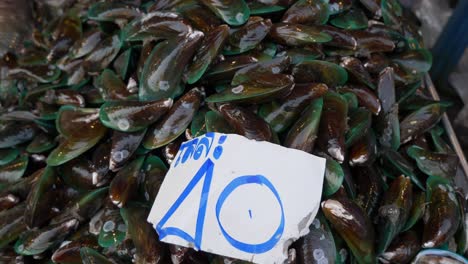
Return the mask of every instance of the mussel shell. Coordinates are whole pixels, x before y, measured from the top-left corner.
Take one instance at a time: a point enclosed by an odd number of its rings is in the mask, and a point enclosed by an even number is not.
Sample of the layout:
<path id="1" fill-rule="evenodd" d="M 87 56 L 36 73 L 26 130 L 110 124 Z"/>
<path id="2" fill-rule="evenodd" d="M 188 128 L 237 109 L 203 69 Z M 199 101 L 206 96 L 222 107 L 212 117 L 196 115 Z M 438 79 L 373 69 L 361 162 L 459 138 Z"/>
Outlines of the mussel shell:
<path id="1" fill-rule="evenodd" d="M 330 263 L 335 263 L 336 254 L 337 252 L 334 239 L 330 228 L 323 215 L 319 212 L 313 221 L 309 229 L 309 233 L 298 241 L 296 246 L 297 256 L 297 261 L 299 264 L 320 263 L 327 261 Z"/>
<path id="2" fill-rule="evenodd" d="M 413 231 L 408 231 L 398 235 L 392 242 L 389 246 L 386 251 L 379 256 L 379 260 L 384 263 L 409 263 L 416 255 L 419 251 L 421 247 L 420 246 L 420 239 L 417 233 Z"/>
<path id="3" fill-rule="evenodd" d="M 330 199 L 322 202 L 321 206 L 325 216 L 332 226 L 340 235 L 344 239 L 356 258 L 361 263 L 372 263 L 375 261 L 374 248 L 374 232 L 373 227 L 366 213 L 356 204 L 350 200 L 346 199 L 336 200 Z"/>
<path id="4" fill-rule="evenodd" d="M 147 208 L 136 205 L 130 205 L 121 209 L 121 214 L 128 228 L 128 233 L 135 245 L 136 249 L 135 260 L 139 263 L 162 263 L 165 254 L 164 245 L 159 242 L 158 236 L 153 226 L 146 221 L 149 211 Z"/>
<path id="5" fill-rule="evenodd" d="M 294 82 L 292 76 L 281 74 L 269 74 L 265 73 L 260 75 L 262 79 L 257 79 L 254 81 L 240 84 L 234 87 L 226 89 L 219 93 L 214 94 L 206 98 L 206 101 L 212 103 L 225 103 L 229 102 L 236 103 L 260 103 L 266 101 L 285 95 L 289 94 L 294 87 Z"/>
<path id="6" fill-rule="evenodd" d="M 140 79 L 139 96 L 140 100 L 144 101 L 153 100 L 159 100 L 165 98 L 173 98 L 178 96 L 183 92 L 183 87 L 181 81 L 184 69 L 199 46 L 203 35 L 200 31 L 195 31 L 181 39 L 167 40 L 157 44 L 147 59 Z"/>
<path id="7" fill-rule="evenodd" d="M 305 61 L 296 65 L 293 69 L 292 73 L 294 77 L 295 82 L 300 83 L 313 83 L 311 82 L 325 83 L 327 86 L 332 87 L 341 85 L 345 84 L 348 79 L 348 75 L 345 69 L 340 66 L 336 64 L 325 61 Z"/>
<path id="8" fill-rule="evenodd" d="M 306 0 L 299 0 L 294 3 L 283 15 L 282 22 L 286 23 L 301 24 L 324 24 L 327 22 L 329 15 L 329 11 L 328 2 L 323 0 L 316 1 Z"/>
<path id="9" fill-rule="evenodd" d="M 148 149 L 154 149 L 168 144 L 182 134 L 189 125 L 200 106 L 203 100 L 204 94 L 203 88 L 193 88 L 176 101 L 165 117 L 150 127 L 143 141 L 143 146 Z"/>
<path id="10" fill-rule="evenodd" d="M 323 104 L 323 98 L 318 98 L 311 102 L 309 106 L 302 112 L 302 115 L 290 129 L 286 137 L 284 144 L 285 147 L 298 149 L 307 152 L 311 153 L 314 147 L 315 140 L 316 140 L 318 131 Z"/>
<path id="11" fill-rule="evenodd" d="M 337 93 L 328 91 L 328 93 L 323 96 L 324 104 L 320 121 L 319 132 L 319 138 L 322 138 L 318 142 L 321 149 L 325 151 L 333 158 L 341 164 L 345 159 L 345 133 L 347 125 L 348 108 L 346 100 Z"/>
<path id="12" fill-rule="evenodd" d="M 413 112 L 404 118 L 400 123 L 400 134 L 401 144 L 404 144 L 417 137 L 429 130 L 437 124 L 441 118 L 442 114 L 442 109 L 439 103 L 434 103 L 421 108 Z"/>
<path id="13" fill-rule="evenodd" d="M 418 168 L 425 173 L 430 176 L 436 176 L 452 180 L 454 179 L 456 172 L 458 167 L 459 161 L 458 157 L 454 154 L 435 153 L 424 149 L 414 145 L 407 149 L 407 154 L 416 161 Z"/>
<path id="14" fill-rule="evenodd" d="M 327 92 L 328 88 L 325 84 L 317 83 L 311 83 L 313 84 L 296 85 L 290 94 L 283 99 L 262 105 L 259 110 L 259 115 L 268 123 L 269 123 L 272 129 L 277 132 L 281 132 L 288 128 L 305 108 L 316 98 L 320 97 Z"/>
<path id="15" fill-rule="evenodd" d="M 294 24 L 278 23 L 273 25 L 270 31 L 270 36 L 276 41 L 281 44 L 292 46 L 302 46 L 311 44 L 316 43 L 322 43 L 331 41 L 332 37 L 328 34 L 321 31 L 319 27 L 308 25 Z"/>
<path id="16" fill-rule="evenodd" d="M 409 178 L 402 175 L 394 180 L 391 184 L 389 189 L 385 192 L 379 211 L 379 232 L 377 250 L 378 254 L 384 252 L 388 247 L 393 239 L 403 228 L 409 216 L 412 204 L 413 195 L 411 181 Z"/>
<path id="17" fill-rule="evenodd" d="M 187 83 L 192 84 L 198 81 L 204 74 L 217 55 L 219 54 L 229 34 L 229 27 L 225 25 L 221 25 L 208 33 L 203 39 L 199 49 L 196 52 L 194 56 L 193 61 L 188 67 L 185 77 Z"/>
<path id="18" fill-rule="evenodd" d="M 427 216 L 424 217 L 424 230 L 422 240 L 422 248 L 431 248 L 438 247 L 449 240 L 457 231 L 460 221 L 460 215 L 459 204 L 455 193 L 452 186 L 446 182 L 447 180 L 433 176 L 428 179 L 427 184 L 427 194 L 428 208 L 426 211 Z"/>
<path id="19" fill-rule="evenodd" d="M 128 203 L 130 199 L 135 198 L 138 190 L 138 185 L 141 180 L 141 169 L 143 165 L 145 158 L 144 156 L 140 156 L 128 164 L 118 172 L 111 182 L 109 190 L 109 196 L 111 200 L 116 206 L 120 207 L 124 207 Z"/>
<path id="20" fill-rule="evenodd" d="M 111 139 L 112 143 L 110 155 L 109 165 L 109 169 L 113 171 L 119 170 L 126 162 L 132 158 L 132 156 L 139 146 L 147 130 L 137 131 L 138 132 L 127 133 L 116 131 L 113 132 Z"/>
<path id="21" fill-rule="evenodd" d="M 169 98 L 170 99 L 163 99 L 155 101 L 140 102 L 140 101 L 110 102 L 105 103 L 101 106 L 99 114 L 100 119 L 103 124 L 108 127 L 123 132 L 135 132 L 143 130 L 161 118 L 165 114 L 166 114 L 173 104 L 173 100 Z"/>
<path id="22" fill-rule="evenodd" d="M 236 133 L 241 135 L 249 139 L 253 139 L 259 141 L 268 141 L 272 140 L 273 136 L 272 131 L 267 123 L 262 119 L 247 109 L 231 104 L 224 103 L 218 106 L 219 111 L 228 123 L 229 123 Z"/>

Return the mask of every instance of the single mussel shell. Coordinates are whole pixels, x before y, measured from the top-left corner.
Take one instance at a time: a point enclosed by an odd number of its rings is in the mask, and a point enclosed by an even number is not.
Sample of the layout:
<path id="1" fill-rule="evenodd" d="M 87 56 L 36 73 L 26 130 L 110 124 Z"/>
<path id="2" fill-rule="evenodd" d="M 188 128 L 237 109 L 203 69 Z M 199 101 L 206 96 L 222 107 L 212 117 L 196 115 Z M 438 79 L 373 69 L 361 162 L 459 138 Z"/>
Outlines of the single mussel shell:
<path id="1" fill-rule="evenodd" d="M 349 92 L 355 94 L 358 100 L 360 106 L 362 106 L 366 108 L 370 111 L 375 115 L 379 114 L 381 110 L 381 103 L 379 99 L 372 90 L 369 89 L 363 86 L 353 85 L 347 85 L 342 88 L 339 89 L 340 92 Z"/>
<path id="2" fill-rule="evenodd" d="M 355 80 L 368 86 L 369 88 L 376 89 L 376 88 L 370 75 L 364 67 L 362 63 L 359 59 L 352 57 L 342 57 L 340 65 L 346 69 L 350 75 L 351 79 Z"/>
<path id="3" fill-rule="evenodd" d="M 200 0 L 205 5 L 215 14 L 225 22 L 230 25 L 235 26 L 241 25 L 247 22 L 250 16 L 250 10 L 248 6 L 244 0 Z"/>
<path id="4" fill-rule="evenodd" d="M 103 224 L 98 238 L 98 242 L 100 246 L 106 248 L 118 245 L 124 240 L 126 234 L 127 228 L 120 214 L 120 209 L 108 209 L 104 211 L 102 218 Z"/>
<path id="5" fill-rule="evenodd" d="M 365 108 L 358 108 L 351 111 L 350 110 L 348 126 L 349 128 L 345 135 L 345 142 L 346 146 L 351 146 L 355 143 L 360 139 L 364 137 L 368 134 L 371 127 L 372 117 L 372 113 Z"/>
<path id="6" fill-rule="evenodd" d="M 321 47 L 318 47 L 313 45 L 309 45 L 299 48 L 294 48 L 288 49 L 277 54 L 278 57 L 289 57 L 291 60 L 291 64 L 295 65 L 301 63 L 305 61 L 310 61 L 318 59 L 324 57 L 323 50 L 322 52 Z"/>
<path id="7" fill-rule="evenodd" d="M 55 263 L 81 264 L 82 260 L 80 254 L 80 249 L 86 247 L 88 248 L 99 249 L 98 243 L 96 238 L 92 235 L 84 235 L 66 244 L 63 242 L 62 246 L 55 250 L 50 259 Z"/>
<path id="8" fill-rule="evenodd" d="M 11 209 L 0 212 L 0 249 L 4 249 L 9 243 L 15 240 L 23 233 L 27 230 L 27 226 L 24 222 L 24 213 L 25 205 L 24 203 L 11 208 Z"/>
<path id="9" fill-rule="evenodd" d="M 109 165 L 109 169 L 113 171 L 119 170 L 132 156 L 139 146 L 147 130 L 142 130 L 140 131 L 125 133 L 127 132 L 114 131 L 111 138 L 112 145 L 111 148 Z"/>
<path id="10" fill-rule="evenodd" d="M 222 61 L 216 64 L 211 66 L 209 70 L 204 77 L 204 79 L 211 84 L 219 84 L 230 83 L 233 77 L 238 70 L 259 61 L 256 58 L 249 55 L 241 55 L 239 56 L 235 56 L 229 57 Z"/>
<path id="11" fill-rule="evenodd" d="M 141 101 L 158 100 L 165 98 L 173 98 L 178 96 L 182 93 L 184 86 L 180 83 L 184 69 L 199 46 L 203 35 L 200 31 L 194 31 L 182 39 L 174 39 L 161 42 L 156 45 L 146 61 L 141 77 L 139 89 L 139 97 Z"/>
<path id="12" fill-rule="evenodd" d="M 292 76 L 281 74 L 271 74 L 265 73 L 260 75 L 262 79 L 257 79 L 253 81 L 240 84 L 234 87 L 226 89 L 220 93 L 214 94 L 206 98 L 206 101 L 212 103 L 224 103 L 228 102 L 237 103 L 259 103 L 267 101 L 289 93 L 294 87 L 294 82 Z"/>
<path id="13" fill-rule="evenodd" d="M 402 230 L 402 231 L 406 231 L 412 228 L 423 216 L 425 212 L 426 206 L 426 194 L 421 191 L 417 191 L 413 193 L 413 198 L 412 207 L 409 213 L 409 216 L 407 221 L 405 225 Z"/>
<path id="14" fill-rule="evenodd" d="M 276 132 L 282 132 L 290 126 L 303 110 L 306 107 L 316 98 L 320 97 L 328 91 L 328 87 L 324 84 L 318 83 L 311 83 L 313 84 L 296 85 L 290 94 L 283 99 L 262 105 L 259 110 L 259 114 L 271 127 Z"/>
<path id="15" fill-rule="evenodd" d="M 226 25 L 221 25 L 214 29 L 207 34 L 203 39 L 201 44 L 199 48 L 196 52 L 194 56 L 193 61 L 188 67 L 187 71 L 185 74 L 185 78 L 190 85 L 198 81 L 204 74 L 210 65 L 221 51 L 224 44 L 229 35 L 229 27 Z"/>
<path id="16" fill-rule="evenodd" d="M 451 180 L 453 180 L 455 176 L 458 167 L 459 161 L 458 157 L 454 154 L 438 153 L 429 151 L 414 145 L 407 149 L 407 154 L 416 161 L 416 163 L 419 169 L 429 176 L 436 176 Z"/>
<path id="17" fill-rule="evenodd" d="M 468 261 L 465 257 L 452 252 L 447 250 L 437 249 L 428 249 L 419 252 L 414 259 L 413 263 L 440 263 L 463 264 L 468 263 Z"/>
<path id="18" fill-rule="evenodd" d="M 161 263 L 165 256 L 164 244 L 160 243 L 156 232 L 152 225 L 146 221 L 149 213 L 148 209 L 139 205 L 130 205 L 119 210 L 128 228 L 128 234 L 133 241 L 136 249 L 135 260 L 138 263 Z"/>
<path id="19" fill-rule="evenodd" d="M 369 217 L 373 217 L 377 213 L 380 202 L 384 194 L 385 190 L 382 177 L 379 171 L 376 167 L 371 165 L 371 166 L 354 167 L 352 171 L 356 181 L 356 193 L 357 191 L 356 203 L 360 206 L 365 210 Z"/>
<path id="20" fill-rule="evenodd" d="M 305 0 L 299 0 L 294 3 L 283 15 L 282 22 L 286 23 L 299 24 L 325 24 L 329 17 L 329 8 L 328 1 L 322 0 L 317 1 Z"/>
<path id="21" fill-rule="evenodd" d="M 328 87 L 333 87 L 345 84 L 348 79 L 348 75 L 345 69 L 340 66 L 336 64 L 325 61 L 315 60 L 317 61 L 305 61 L 294 66 L 292 73 L 294 77 L 295 82 L 300 83 L 309 83 L 314 82 L 325 83 Z"/>
<path id="22" fill-rule="evenodd" d="M 378 150 L 377 145 L 376 137 L 373 130 L 369 130 L 367 134 L 356 141 L 351 147 L 349 151 L 349 165 L 354 166 L 367 166 L 373 163 L 376 159 Z"/>
<path id="23" fill-rule="evenodd" d="M 34 185 L 29 194 L 26 200 L 26 205 L 24 217 L 24 222 L 31 228 L 35 227 L 39 227 L 46 223 L 52 215 L 50 213 L 51 208 L 57 196 L 57 175 L 53 167 L 46 167 L 39 179 Z"/>
<path id="24" fill-rule="evenodd" d="M 131 199 L 135 197 L 138 189 L 138 185 L 141 180 L 141 169 L 143 165 L 145 158 L 144 156 L 140 156 L 129 163 L 123 168 L 119 171 L 110 183 L 109 194 L 111 200 L 116 206 L 120 207 L 124 207 L 129 201 Z"/>
<path id="25" fill-rule="evenodd" d="M 392 52 L 395 48 L 395 44 L 391 38 L 380 34 L 371 33 L 366 31 L 360 30 L 356 30 L 348 32 L 357 40 L 357 55 L 368 56 L 373 53 L 380 52 Z"/>
<path id="26" fill-rule="evenodd" d="M 362 10 L 358 8 L 350 8 L 352 9 L 346 11 L 342 13 L 330 20 L 330 22 L 333 26 L 344 29 L 349 30 L 366 29 L 368 26 L 368 20 L 366 16 Z"/>
<path id="27" fill-rule="evenodd" d="M 121 48 L 122 43 L 118 35 L 114 35 L 108 37 L 103 40 L 94 48 L 92 52 L 87 55 L 84 59 L 83 64 L 84 69 L 88 72 L 92 74 L 99 74 L 101 70 L 105 69 L 114 59 L 118 54 Z"/>
<path id="28" fill-rule="evenodd" d="M 403 228 L 410 214 L 413 196 L 411 181 L 408 177 L 401 175 L 392 182 L 389 189 L 385 193 L 380 207 L 378 211 L 379 223 L 379 227 L 377 249 L 377 253 L 381 253 L 386 251 L 391 242 L 395 237 Z"/>
<path id="29" fill-rule="evenodd" d="M 281 44 L 291 46 L 303 46 L 316 43 L 322 43 L 331 41 L 332 37 L 328 34 L 321 31 L 319 27 L 308 25 L 294 24 L 278 23 L 273 25 L 270 31 L 270 36 L 276 41 Z"/>
<path id="30" fill-rule="evenodd" d="M 104 69 L 96 80 L 96 87 L 100 92 L 102 97 L 106 102 L 113 101 L 118 101 L 125 100 L 136 99 L 136 94 L 130 92 L 125 84 L 121 78 L 110 69 Z"/>
<path id="31" fill-rule="evenodd" d="M 450 239 L 456 232 L 460 223 L 460 218 L 461 220 L 459 205 L 454 189 L 448 182 L 448 180 L 439 177 L 431 176 L 427 181 L 427 197 L 428 207 L 426 211 L 426 215 L 424 218 L 424 230 L 422 240 L 422 248 L 432 248 L 439 247 Z"/>
<path id="32" fill-rule="evenodd" d="M 153 203 L 153 202 L 156 197 L 158 193 L 165 176 L 167 172 L 167 167 L 159 157 L 153 155 L 149 155 L 146 159 L 143 166 L 144 176 L 144 180 L 142 185 L 143 187 L 143 191 L 145 198 L 149 203 Z"/>
<path id="33" fill-rule="evenodd" d="M 97 30 L 90 30 L 84 34 L 82 38 L 77 41 L 70 49 L 70 53 L 69 55 L 70 59 L 78 59 L 83 57 L 87 55 L 92 52 L 97 45 L 101 42 L 104 36 L 104 35 L 101 31 Z"/>
<path id="34" fill-rule="evenodd" d="M 190 3 L 190 1 L 185 1 L 188 3 L 183 7 L 176 10 L 181 13 L 183 17 L 191 22 L 191 26 L 199 30 L 200 30 L 206 34 L 208 34 L 213 31 L 217 27 L 223 25 L 228 26 L 223 24 L 221 19 L 220 19 L 212 12 L 203 5 L 198 3 Z"/>
<path id="35" fill-rule="evenodd" d="M 84 247 L 80 249 L 80 254 L 82 261 L 83 264 L 92 264 L 96 263 L 103 264 L 112 264 L 116 262 L 112 261 L 105 256 L 101 254 L 96 250 L 92 249 L 88 247 Z"/>
<path id="36" fill-rule="evenodd" d="M 381 111 L 374 125 L 378 134 L 378 140 L 381 145 L 387 148 L 392 148 L 396 151 L 400 146 L 400 124 L 398 119 L 399 107 L 398 103 L 393 105 L 388 112 Z"/>
<path id="37" fill-rule="evenodd" d="M 320 211 L 316 216 L 309 228 L 309 233 L 298 241 L 296 246 L 297 254 L 297 261 L 301 264 L 311 263 L 316 264 L 326 261 L 329 263 L 335 263 L 336 255 L 337 251 L 334 240 L 333 235 L 329 226 L 325 218 Z"/>
<path id="38" fill-rule="evenodd" d="M 230 125 L 224 118 L 221 114 L 215 111 L 209 111 L 205 114 L 204 119 L 205 123 L 207 132 L 215 132 L 228 134 L 236 132 L 234 130 Z"/>
<path id="39" fill-rule="evenodd" d="M 0 184 L 9 183 L 14 183 L 19 181 L 24 174 L 28 166 L 29 160 L 27 155 L 22 155 L 20 156 L 14 160 L 2 166 L 0 166 Z"/>
<path id="40" fill-rule="evenodd" d="M 349 31 L 327 25 L 323 25 L 318 27 L 320 28 L 320 29 L 332 37 L 332 40 L 323 44 L 323 45 L 337 48 L 341 49 L 345 49 L 349 51 L 352 51 L 357 49 L 357 41 L 356 39 Z"/>
<path id="41" fill-rule="evenodd" d="M 101 186 L 106 183 L 106 179 L 99 175 L 93 163 L 89 160 L 83 157 L 78 157 L 60 166 L 60 175 L 62 179 L 67 185 L 72 187 L 78 190 L 91 190 Z"/>
<path id="42" fill-rule="evenodd" d="M 115 130 L 123 132 L 135 132 L 143 130 L 161 118 L 173 105 L 173 100 L 169 98 L 170 99 L 163 99 L 155 101 L 140 102 L 136 101 L 107 102 L 102 105 L 99 112 L 101 122 L 106 126 Z"/>
<path id="43" fill-rule="evenodd" d="M 249 139 L 253 139 L 259 141 L 268 141 L 272 140 L 273 136 L 272 131 L 267 123 L 257 115 L 245 108 L 231 104 L 226 103 L 218 105 L 218 110 L 227 122 L 234 130 L 238 134 L 243 136 Z"/>
<path id="44" fill-rule="evenodd" d="M 253 49 L 266 37 L 272 26 L 272 23 L 270 19 L 264 19 L 260 17 L 250 17 L 247 23 L 242 27 L 238 29 L 230 34 L 227 43 L 228 45 L 224 47 L 224 54 L 237 54 L 245 52 Z"/>
<path id="45" fill-rule="evenodd" d="M 87 17 L 90 19 L 98 21 L 105 21 L 114 22 L 121 26 L 125 25 L 126 23 L 136 17 L 140 16 L 141 14 L 137 8 L 131 6 L 124 3 L 114 2 L 98 2 L 91 5 L 88 10 Z"/>
<path id="46" fill-rule="evenodd" d="M 432 55 L 428 50 L 424 49 L 419 49 L 415 50 L 411 50 L 401 53 L 390 59 L 397 64 L 405 71 L 412 74 L 416 74 L 428 72 L 431 67 L 432 63 Z"/>
<path id="47" fill-rule="evenodd" d="M 123 28 L 121 34 L 122 39 L 129 41 L 151 41 L 149 40 L 158 41 L 164 39 L 169 39 L 180 38 L 192 33 L 192 27 L 176 13 L 172 12 L 161 12 L 157 11 L 155 12 L 151 12 L 135 19 Z"/>
<path id="48" fill-rule="evenodd" d="M 302 112 L 301 116 L 294 124 L 290 129 L 283 144 L 285 147 L 297 149 L 307 152 L 311 153 L 314 147 L 315 141 L 317 139 L 317 135 L 323 106 L 323 98 L 317 98 L 311 102 L 309 106 Z"/>
<path id="49" fill-rule="evenodd" d="M 344 172 L 340 164 L 334 160 L 332 159 L 327 159 L 326 163 L 326 167 L 325 171 L 323 189 L 323 194 L 325 197 L 329 197 L 336 193 L 340 188 L 341 187 L 344 180 Z"/>
<path id="50" fill-rule="evenodd" d="M 22 233 L 20 237 L 16 242 L 14 246 L 15 252 L 22 255 L 35 255 L 40 254 L 53 247 L 61 243 L 70 233 L 75 231 L 78 226 L 79 222 L 77 219 L 70 219 L 59 223 L 55 223 L 41 229 L 31 229 Z"/>
<path id="51" fill-rule="evenodd" d="M 320 121 L 319 132 L 319 147 L 341 164 L 345 158 L 345 135 L 347 124 L 348 109 L 346 100 L 342 96 L 337 93 L 329 91 L 328 93 L 323 96 L 324 104 Z"/>
<path id="52" fill-rule="evenodd" d="M 421 135 L 432 128 L 438 123 L 441 118 L 443 110 L 440 104 L 434 103 L 423 107 L 413 112 L 404 118 L 400 123 L 400 136 L 401 144 L 406 143 L 415 138 Z"/>
<path id="53" fill-rule="evenodd" d="M 238 70 L 232 78 L 231 85 L 236 85 L 251 82 L 255 82 L 262 83 L 263 80 L 269 80 L 262 75 L 267 74 L 276 75 L 285 71 L 289 66 L 292 60 L 287 56 L 280 56 L 282 57 L 271 58 L 273 59 L 258 62 L 248 66 L 242 68 Z"/>
<path id="54" fill-rule="evenodd" d="M 99 110 L 90 108 L 78 108 L 71 106 L 64 106 L 60 108 L 56 121 L 56 125 L 57 129 L 65 138 L 49 155 L 47 159 L 47 164 L 51 166 L 58 166 L 82 154 L 91 148 L 105 135 L 106 129 L 101 123 L 99 119 Z"/>
<path id="55" fill-rule="evenodd" d="M 389 113 L 396 102 L 395 86 L 394 79 L 394 73 L 393 68 L 387 67 L 381 71 L 379 75 L 379 79 L 377 89 L 377 94 L 380 100 L 383 112 L 383 113 Z"/>
<path id="56" fill-rule="evenodd" d="M 36 126 L 32 122 L 16 121 L 6 121 L 0 123 L 0 148 L 8 148 L 27 142 L 31 140 L 35 137 L 37 130 Z"/>
<path id="57" fill-rule="evenodd" d="M 408 263 L 414 258 L 421 248 L 420 243 L 420 239 L 417 233 L 413 231 L 408 231 L 398 235 L 392 242 L 389 246 L 386 251 L 379 256 L 379 261 L 386 264 L 393 263 Z"/>
<path id="58" fill-rule="evenodd" d="M 422 190 L 426 190 L 423 184 L 416 174 L 416 169 L 411 162 L 410 162 L 398 152 L 392 149 L 387 148 L 382 150 L 380 156 L 382 160 L 381 161 L 382 166 L 389 171 L 397 175 L 402 174 L 411 178 L 412 182 Z"/>
<path id="59" fill-rule="evenodd" d="M 148 149 L 153 149 L 161 147 L 171 142 L 184 132 L 189 125 L 200 106 L 203 100 L 204 94 L 204 88 L 193 88 L 182 96 L 179 100 L 176 101 L 165 117 L 150 127 L 143 141 L 143 146 Z"/>
<path id="60" fill-rule="evenodd" d="M 346 242 L 358 262 L 363 264 L 368 263 L 375 263 L 374 242 L 374 228 L 366 213 L 355 203 L 349 199 L 343 198 L 344 199 L 337 200 L 331 199 L 323 201 L 321 205 L 323 213 L 332 226 Z"/>

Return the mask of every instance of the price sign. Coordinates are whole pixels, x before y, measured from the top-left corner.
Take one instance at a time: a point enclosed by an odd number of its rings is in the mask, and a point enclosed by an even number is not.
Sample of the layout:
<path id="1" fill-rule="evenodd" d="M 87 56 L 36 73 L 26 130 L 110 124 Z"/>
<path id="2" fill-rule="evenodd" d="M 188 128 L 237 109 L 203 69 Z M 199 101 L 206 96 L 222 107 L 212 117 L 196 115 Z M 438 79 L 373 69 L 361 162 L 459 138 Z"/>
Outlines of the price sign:
<path id="1" fill-rule="evenodd" d="M 203 136 L 193 139 L 182 144 L 164 180 L 147 220 L 154 225 L 161 241 L 193 248 L 217 254 L 259 263 L 282 263 L 287 257 L 288 246 L 295 240 L 305 235 L 319 208 L 325 167 L 325 159 L 298 150 L 290 149 L 271 143 L 254 141 L 238 135 L 230 134 L 208 133 Z"/>

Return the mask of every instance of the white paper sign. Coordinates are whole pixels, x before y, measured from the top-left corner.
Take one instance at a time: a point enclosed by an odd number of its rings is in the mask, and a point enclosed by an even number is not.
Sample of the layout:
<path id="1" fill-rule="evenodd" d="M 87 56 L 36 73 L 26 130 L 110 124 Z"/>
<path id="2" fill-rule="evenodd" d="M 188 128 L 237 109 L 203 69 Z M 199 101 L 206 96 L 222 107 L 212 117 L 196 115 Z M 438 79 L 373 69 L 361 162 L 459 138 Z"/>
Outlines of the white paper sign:
<path id="1" fill-rule="evenodd" d="M 208 134 L 183 143 L 166 176 L 153 205 L 148 221 L 153 224 L 162 241 L 257 263 L 282 263 L 287 257 L 288 246 L 300 237 L 306 235 L 319 207 L 325 168 L 325 159 L 297 150 L 287 148 L 267 142 L 258 142 L 235 134 L 206 133 Z"/>

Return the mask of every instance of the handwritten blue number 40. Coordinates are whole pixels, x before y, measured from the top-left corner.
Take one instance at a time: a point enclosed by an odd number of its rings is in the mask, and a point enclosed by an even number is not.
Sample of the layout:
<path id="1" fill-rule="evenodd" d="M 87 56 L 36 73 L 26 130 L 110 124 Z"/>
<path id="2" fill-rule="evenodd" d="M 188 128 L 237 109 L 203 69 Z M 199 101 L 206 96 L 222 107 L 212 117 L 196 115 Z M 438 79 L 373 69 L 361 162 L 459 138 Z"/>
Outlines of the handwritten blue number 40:
<path id="1" fill-rule="evenodd" d="M 274 186 L 267 178 L 262 175 L 245 175 L 233 179 L 224 189 L 219 196 L 215 208 L 217 221 L 223 235 L 228 242 L 234 247 L 242 251 L 249 253 L 258 254 L 266 252 L 272 249 L 277 243 L 283 234 L 285 221 L 283 207 L 280 197 Z M 251 244 L 237 240 L 225 230 L 220 219 L 220 212 L 225 201 L 234 190 L 241 186 L 248 184 L 256 184 L 263 185 L 269 189 L 273 194 L 281 209 L 281 218 L 279 226 L 271 237 L 267 241 L 257 244 Z M 174 203 L 156 226 L 160 240 L 170 235 L 179 237 L 194 245 L 197 250 L 201 248 L 204 223 L 212 178 L 213 177 L 214 163 L 210 157 L 203 164 Z M 176 227 L 166 227 L 164 226 L 181 204 L 186 198 L 197 184 L 203 179 L 204 178 L 196 223 L 195 233 L 194 238 L 186 232 Z M 201 155 L 204 149 L 207 157 L 215 136 L 213 133 L 207 133 L 204 138 L 193 140 L 185 143 L 181 146 L 179 158 L 183 156 L 183 162 L 192 157 L 197 160 Z M 214 151 L 213 155 L 215 159 L 219 159 L 222 153 L 222 146 L 217 146 Z M 226 140 L 226 136 L 222 135 L 217 143 L 222 144 Z M 176 165 L 180 162 L 178 159 Z"/>

